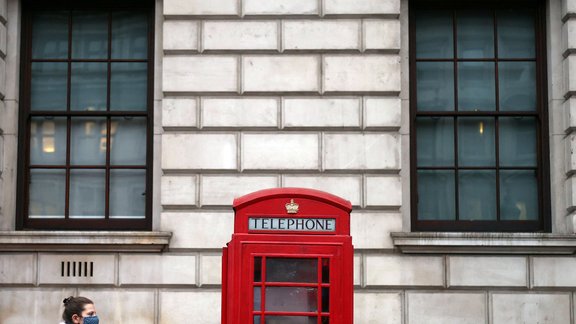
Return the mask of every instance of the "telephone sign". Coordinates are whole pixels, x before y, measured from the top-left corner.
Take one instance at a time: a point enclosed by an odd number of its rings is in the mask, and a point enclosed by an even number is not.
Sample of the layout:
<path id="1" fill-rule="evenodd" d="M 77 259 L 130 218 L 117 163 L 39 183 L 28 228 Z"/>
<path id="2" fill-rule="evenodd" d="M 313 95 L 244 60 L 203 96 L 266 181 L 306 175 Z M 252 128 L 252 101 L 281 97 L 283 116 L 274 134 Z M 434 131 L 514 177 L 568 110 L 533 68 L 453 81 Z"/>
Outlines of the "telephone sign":
<path id="1" fill-rule="evenodd" d="M 223 250 L 222 319 L 222 324 L 352 324 L 353 296 L 353 249 L 350 234 L 350 202 L 336 196 L 321 191 L 299 188 L 280 188 L 259 191 L 234 200 L 235 226 L 232 239 Z"/>

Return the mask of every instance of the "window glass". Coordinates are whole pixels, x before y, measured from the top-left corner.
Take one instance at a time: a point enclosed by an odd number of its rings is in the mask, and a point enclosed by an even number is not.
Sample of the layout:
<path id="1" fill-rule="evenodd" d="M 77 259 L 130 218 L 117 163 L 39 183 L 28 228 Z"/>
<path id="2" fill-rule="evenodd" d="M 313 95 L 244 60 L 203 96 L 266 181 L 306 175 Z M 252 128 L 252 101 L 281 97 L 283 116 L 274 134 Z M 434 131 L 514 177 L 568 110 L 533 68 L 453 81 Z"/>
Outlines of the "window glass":
<path id="1" fill-rule="evenodd" d="M 31 68 L 31 85 L 30 104 L 31 110 L 42 111 L 46 110 L 61 111 L 66 110 L 67 106 L 67 76 L 68 66 L 66 63 L 52 62 L 33 62 Z"/>
<path id="2" fill-rule="evenodd" d="M 492 12 L 479 10 L 461 10 L 456 13 L 457 19 L 457 30 L 458 58 L 494 58 L 494 21 Z"/>
<path id="3" fill-rule="evenodd" d="M 445 111 L 454 110 L 454 68 L 453 63 L 441 62 L 419 62 L 417 65 L 417 90 L 418 98 L 417 102 L 418 110 L 423 111 Z"/>
<path id="4" fill-rule="evenodd" d="M 416 58 L 453 58 L 453 37 L 452 14 L 450 11 L 432 10 L 416 14 Z"/>
<path id="5" fill-rule="evenodd" d="M 110 104 L 111 110 L 136 111 L 142 111 L 146 110 L 147 104 L 147 63 L 112 63 Z"/>
<path id="6" fill-rule="evenodd" d="M 464 220 L 471 220 L 475 221 L 482 220 L 497 220 L 496 185 L 496 172 L 492 170 L 462 170 L 458 172 L 459 198 L 459 219 Z"/>
<path id="7" fill-rule="evenodd" d="M 501 218 L 504 220 L 534 220 L 538 219 L 538 199 L 537 178 L 534 171 L 520 170 L 503 170 L 500 175 L 500 202 Z"/>
<path id="8" fill-rule="evenodd" d="M 496 109 L 495 98 L 495 71 L 493 62 L 460 62 L 458 65 L 458 110 L 463 111 L 492 111 Z"/>
<path id="9" fill-rule="evenodd" d="M 31 169 L 30 174 L 29 198 L 30 196 L 29 211 L 29 218 L 64 218 L 65 213 L 66 171 L 62 169 Z"/>
<path id="10" fill-rule="evenodd" d="M 417 156 L 417 163 L 419 167 L 432 166 L 454 166 L 454 131 L 453 118 L 422 117 L 417 119 L 416 123 L 417 127 L 417 145 L 418 149 Z"/>
<path id="11" fill-rule="evenodd" d="M 70 218 L 104 218 L 105 212 L 105 170 L 87 169 L 74 169 L 70 171 Z"/>
<path id="12" fill-rule="evenodd" d="M 145 218 L 146 187 L 146 175 L 145 170 L 134 170 L 114 169 L 110 171 L 110 218 Z"/>
<path id="13" fill-rule="evenodd" d="M 145 118 L 133 117 L 122 117 L 120 118 L 112 118 L 110 130 L 111 135 L 111 164 L 116 165 L 145 165 L 146 159 L 146 122 Z"/>
<path id="14" fill-rule="evenodd" d="M 56 59 L 67 58 L 68 54 L 68 15 L 66 12 L 54 11 L 49 12 L 35 13 L 32 17 L 32 27 L 33 31 L 32 36 L 32 57 L 39 59 Z"/>
<path id="15" fill-rule="evenodd" d="M 532 111 L 536 110 L 536 70 L 534 62 L 501 62 L 499 65 L 500 110 L 505 111 Z"/>
<path id="16" fill-rule="evenodd" d="M 112 58 L 117 59 L 145 59 L 147 56 L 148 40 L 147 36 L 148 30 L 147 14 L 143 12 L 114 12 L 112 16 Z"/>
<path id="17" fill-rule="evenodd" d="M 458 119 L 458 166 L 492 167 L 495 166 L 496 157 L 495 134 L 494 118 L 474 117 L 462 117 Z"/>
<path id="18" fill-rule="evenodd" d="M 531 117 L 503 117 L 499 119 L 500 133 L 500 165 L 507 167 L 535 167 L 537 164 L 537 145 L 536 140 L 537 136 L 535 119 Z"/>
<path id="19" fill-rule="evenodd" d="M 72 13 L 72 58 L 79 59 L 104 59 L 108 57 L 108 14 L 104 12 L 88 12 L 81 11 Z"/>
<path id="20" fill-rule="evenodd" d="M 107 137 L 107 125 L 106 118 L 102 117 L 91 117 L 89 118 L 72 118 L 71 133 L 71 146 L 70 159 L 72 164 L 77 165 L 106 165 Z"/>
<path id="21" fill-rule="evenodd" d="M 30 128 L 30 163 L 33 165 L 66 165 L 67 143 L 66 136 L 67 126 L 67 122 L 66 118 L 58 117 L 36 117 L 31 119 Z"/>
<path id="22" fill-rule="evenodd" d="M 83 62 L 81 63 L 71 63 L 72 70 L 71 75 L 71 95 L 70 102 L 71 110 L 78 110 L 91 111 L 106 110 L 107 94 L 107 63 L 102 63 Z"/>
<path id="23" fill-rule="evenodd" d="M 454 220 L 456 215 L 455 208 L 455 180 L 454 171 L 432 170 L 422 170 L 418 172 L 418 214 L 420 219 L 425 220 Z"/>
<path id="24" fill-rule="evenodd" d="M 499 58 L 535 58 L 535 19 L 534 12 L 517 8 L 508 10 L 497 10 L 498 41 L 498 54 Z"/>

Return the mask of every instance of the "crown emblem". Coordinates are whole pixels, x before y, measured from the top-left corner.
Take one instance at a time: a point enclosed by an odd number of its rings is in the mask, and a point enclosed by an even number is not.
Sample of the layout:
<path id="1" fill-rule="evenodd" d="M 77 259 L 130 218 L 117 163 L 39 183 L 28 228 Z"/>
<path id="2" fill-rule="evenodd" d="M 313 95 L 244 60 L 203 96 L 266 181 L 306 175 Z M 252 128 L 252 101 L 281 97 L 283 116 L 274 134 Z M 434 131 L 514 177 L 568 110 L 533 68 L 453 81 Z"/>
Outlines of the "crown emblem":
<path id="1" fill-rule="evenodd" d="M 295 200 L 293 199 L 291 199 L 290 202 L 285 204 L 286 210 L 288 214 L 294 214 L 298 213 L 299 205 L 293 201 Z"/>

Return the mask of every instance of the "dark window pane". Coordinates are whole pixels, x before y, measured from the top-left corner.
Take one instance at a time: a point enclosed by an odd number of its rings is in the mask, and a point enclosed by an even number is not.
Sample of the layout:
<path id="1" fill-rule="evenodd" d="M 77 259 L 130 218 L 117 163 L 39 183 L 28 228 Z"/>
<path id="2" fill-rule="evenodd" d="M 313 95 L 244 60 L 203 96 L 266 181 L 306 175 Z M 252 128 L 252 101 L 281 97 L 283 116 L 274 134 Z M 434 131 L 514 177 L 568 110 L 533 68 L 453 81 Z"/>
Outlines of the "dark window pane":
<path id="1" fill-rule="evenodd" d="M 321 292 L 322 290 L 322 296 L 321 301 L 322 299 L 322 312 L 324 312 L 326 313 L 330 311 L 329 304 L 330 306 L 330 288 L 326 287 L 322 287 Z"/>
<path id="2" fill-rule="evenodd" d="M 450 111 L 454 110 L 454 78 L 453 63 L 449 62 L 417 62 L 417 107 L 419 111 Z"/>
<path id="3" fill-rule="evenodd" d="M 60 59 L 68 57 L 68 12 L 55 12 L 50 12 L 36 13 L 32 15 L 32 57 L 36 59 L 41 58 Z"/>
<path id="4" fill-rule="evenodd" d="M 331 323 L 329 321 L 329 317 L 326 316 L 321 318 L 321 323 L 323 324 L 327 324 Z"/>
<path id="5" fill-rule="evenodd" d="M 89 59 L 104 59 L 108 57 L 108 14 L 100 12 L 74 12 L 72 16 L 72 58 Z"/>
<path id="6" fill-rule="evenodd" d="M 462 117 L 458 119 L 458 160 L 459 166 L 495 166 L 495 127 L 493 118 L 473 117 Z"/>
<path id="7" fill-rule="evenodd" d="M 92 111 L 101 111 L 106 110 L 107 94 L 107 63 L 72 63 L 71 88 L 71 110 Z"/>
<path id="8" fill-rule="evenodd" d="M 537 137 L 536 122 L 534 118 L 530 117 L 503 117 L 499 119 L 500 137 L 499 149 L 500 151 L 500 165 L 512 167 L 517 166 L 525 166 L 532 167 L 537 165 L 537 145 L 536 141 Z"/>
<path id="9" fill-rule="evenodd" d="M 262 280 L 262 258 L 260 257 L 255 257 L 254 260 L 254 282 L 261 282 Z"/>
<path id="10" fill-rule="evenodd" d="M 514 171 L 502 170 L 500 173 L 500 210 L 502 220 L 538 220 L 538 195 L 536 171 Z"/>
<path id="11" fill-rule="evenodd" d="M 46 110 L 63 111 L 67 109 L 67 74 L 68 68 L 67 63 L 34 62 L 31 68 L 31 91 L 30 98 L 32 111 Z"/>
<path id="12" fill-rule="evenodd" d="M 428 166 L 454 166 L 454 131 L 453 118 L 422 117 L 417 119 L 416 123 L 417 131 L 417 164 L 419 167 Z"/>
<path id="13" fill-rule="evenodd" d="M 535 62 L 499 62 L 499 84 L 500 110 L 505 111 L 532 111 L 536 110 L 536 71 Z"/>
<path id="14" fill-rule="evenodd" d="M 266 258 L 266 281 L 269 282 L 306 282 L 304 283 L 318 282 L 318 260 L 316 259 L 277 258 Z"/>
<path id="15" fill-rule="evenodd" d="M 29 218 L 64 218 L 65 212 L 66 173 L 66 170 L 52 169 L 31 169 L 30 173 L 29 211 L 28 209 Z"/>
<path id="16" fill-rule="evenodd" d="M 262 310 L 261 309 L 261 287 L 254 287 L 253 292 L 253 302 L 254 306 L 253 310 L 258 311 Z"/>
<path id="17" fill-rule="evenodd" d="M 33 165 L 66 165 L 66 155 L 67 147 L 66 134 L 67 122 L 66 118 L 58 117 L 35 117 L 31 119 L 30 128 L 30 163 Z"/>
<path id="18" fill-rule="evenodd" d="M 492 12 L 487 11 L 469 10 L 457 12 L 457 30 L 458 58 L 494 58 L 494 24 Z"/>
<path id="19" fill-rule="evenodd" d="M 146 13 L 134 12 L 117 12 L 112 14 L 112 59 L 147 59 L 147 41 L 148 23 Z"/>
<path id="20" fill-rule="evenodd" d="M 455 220 L 455 180 L 453 171 L 424 171 L 422 170 L 418 172 L 418 218 L 421 220 Z"/>
<path id="21" fill-rule="evenodd" d="M 322 259 L 322 283 L 329 283 L 330 281 L 330 259 Z"/>
<path id="22" fill-rule="evenodd" d="M 464 220 L 497 220 L 496 204 L 496 182 L 495 171 L 468 171 L 460 170 L 458 174 L 459 178 L 459 219 Z"/>
<path id="23" fill-rule="evenodd" d="M 70 218 L 104 218 L 105 200 L 105 170 L 78 170 L 70 170 Z"/>
<path id="24" fill-rule="evenodd" d="M 254 318 L 253 324 L 260 324 L 261 322 L 261 317 L 259 315 L 255 315 Z"/>
<path id="25" fill-rule="evenodd" d="M 268 324 L 316 324 L 317 322 L 317 317 L 313 316 L 303 317 L 305 316 L 266 316 L 265 319 L 265 323 Z"/>
<path id="26" fill-rule="evenodd" d="M 111 125 L 111 155 L 110 159 L 112 165 L 146 165 L 146 118 L 142 117 L 120 117 L 118 118 L 112 118 Z"/>
<path id="27" fill-rule="evenodd" d="M 138 111 L 145 111 L 147 108 L 147 63 L 112 63 L 111 86 L 111 93 L 110 104 L 111 110 Z"/>
<path id="28" fill-rule="evenodd" d="M 418 12 L 416 16 L 416 58 L 453 58 L 453 36 L 452 13 L 449 11 L 425 11 L 423 12 Z"/>
<path id="29" fill-rule="evenodd" d="M 143 219 L 145 215 L 146 187 L 146 170 L 132 170 L 112 169 L 110 173 L 110 218 L 135 219 Z"/>
<path id="30" fill-rule="evenodd" d="M 534 13 L 530 11 L 523 11 L 516 8 L 509 10 L 502 10 L 497 12 L 498 44 L 498 54 L 499 58 L 535 58 L 535 20 Z"/>
<path id="31" fill-rule="evenodd" d="M 317 312 L 318 308 L 317 306 L 318 302 L 318 288 L 300 287 L 266 287 L 266 296 L 265 311 L 280 311 L 303 312 Z M 266 323 L 269 323 L 269 317 L 266 318 Z"/>
<path id="32" fill-rule="evenodd" d="M 462 62 L 458 64 L 458 110 L 463 111 L 495 111 L 495 82 L 494 63 L 490 62 Z"/>
<path id="33" fill-rule="evenodd" d="M 106 145 L 107 123 L 105 117 L 92 117 L 90 118 L 72 118 L 71 135 L 71 143 L 70 160 L 72 165 L 104 165 L 106 162 Z"/>

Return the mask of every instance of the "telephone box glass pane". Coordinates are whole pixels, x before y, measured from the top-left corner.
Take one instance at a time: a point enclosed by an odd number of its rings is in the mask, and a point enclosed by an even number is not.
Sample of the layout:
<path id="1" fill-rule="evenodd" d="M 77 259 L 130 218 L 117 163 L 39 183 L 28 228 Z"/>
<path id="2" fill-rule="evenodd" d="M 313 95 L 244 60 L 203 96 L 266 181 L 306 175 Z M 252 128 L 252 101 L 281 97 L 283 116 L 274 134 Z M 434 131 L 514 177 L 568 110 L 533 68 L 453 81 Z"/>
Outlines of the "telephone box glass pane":
<path id="1" fill-rule="evenodd" d="M 322 317 L 321 323 L 324 324 L 329 324 L 329 317 Z"/>
<path id="2" fill-rule="evenodd" d="M 322 290 L 322 312 L 326 313 L 329 312 L 330 296 L 329 288 L 327 287 L 323 287 Z"/>
<path id="3" fill-rule="evenodd" d="M 265 324 L 316 324 L 317 322 L 317 317 L 307 316 L 309 317 L 295 316 L 266 316 Z"/>
<path id="4" fill-rule="evenodd" d="M 259 287 L 254 287 L 254 292 L 253 290 L 254 295 L 253 300 L 254 298 L 254 310 L 256 311 L 260 311 L 261 309 L 261 288 Z"/>
<path id="5" fill-rule="evenodd" d="M 267 311 L 281 311 L 304 312 L 316 312 L 318 308 L 317 303 L 318 292 L 317 288 L 299 287 L 266 287 L 266 303 L 265 307 Z M 269 323 L 267 317 L 266 322 Z"/>
<path id="6" fill-rule="evenodd" d="M 329 283 L 330 275 L 330 264 L 329 259 L 322 259 L 322 283 Z"/>
<path id="7" fill-rule="evenodd" d="M 310 283 L 318 281 L 318 263 L 317 259 L 307 259 L 285 258 L 267 258 L 266 263 L 266 282 L 301 282 Z"/>
<path id="8" fill-rule="evenodd" d="M 261 282 L 261 269 L 262 259 L 261 257 L 257 257 L 255 258 L 254 259 L 254 282 Z"/>
<path id="9" fill-rule="evenodd" d="M 256 324 L 260 324 L 261 322 L 260 316 L 254 316 L 253 323 Z"/>

